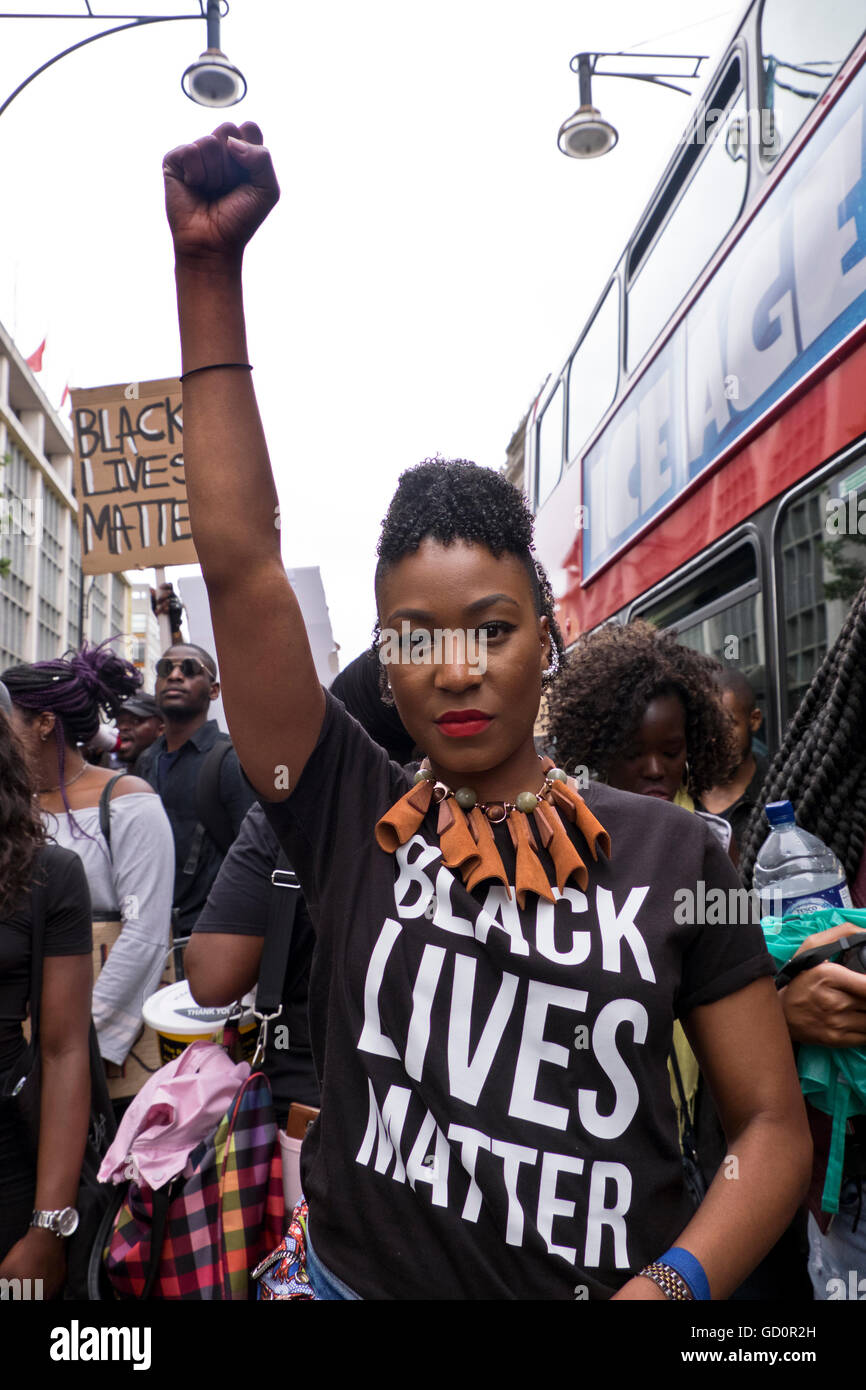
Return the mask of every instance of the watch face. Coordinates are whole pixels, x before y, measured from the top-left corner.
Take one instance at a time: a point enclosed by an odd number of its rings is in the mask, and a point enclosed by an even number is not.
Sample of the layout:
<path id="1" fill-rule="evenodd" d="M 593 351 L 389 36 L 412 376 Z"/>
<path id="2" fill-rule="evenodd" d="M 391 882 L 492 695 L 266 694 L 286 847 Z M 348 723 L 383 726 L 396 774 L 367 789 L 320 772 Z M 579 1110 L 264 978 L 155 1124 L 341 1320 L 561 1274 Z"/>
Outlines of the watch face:
<path id="1" fill-rule="evenodd" d="M 60 1212 L 57 1218 L 56 1225 L 56 1229 L 59 1234 L 64 1237 L 71 1236 L 77 1228 L 79 1223 L 79 1215 L 76 1209 L 72 1207 L 67 1207 Z"/>

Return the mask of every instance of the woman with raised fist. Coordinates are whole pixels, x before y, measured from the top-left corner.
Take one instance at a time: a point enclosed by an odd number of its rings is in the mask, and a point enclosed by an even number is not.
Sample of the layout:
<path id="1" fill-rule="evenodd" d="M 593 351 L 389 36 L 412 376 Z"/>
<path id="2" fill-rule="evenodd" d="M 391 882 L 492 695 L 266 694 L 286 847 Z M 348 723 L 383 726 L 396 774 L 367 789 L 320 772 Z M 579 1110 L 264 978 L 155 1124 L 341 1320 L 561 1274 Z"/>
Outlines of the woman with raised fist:
<path id="1" fill-rule="evenodd" d="M 414 779 L 387 755 L 318 683 L 304 625 L 281 559 L 274 484 L 254 393 L 244 325 L 240 264 L 246 243 L 279 197 L 271 161 L 256 125 L 227 126 L 166 156 L 166 203 L 175 245 L 183 364 L 185 465 L 192 530 L 209 594 L 227 717 L 240 759 L 303 886 L 317 935 L 310 996 L 312 1045 L 322 1083 L 322 1110 L 303 1147 L 305 1202 L 292 1224 L 303 1268 L 293 1288 L 326 1299 L 608 1298 L 661 1301 L 727 1297 L 783 1229 L 801 1196 L 808 1173 L 809 1145 L 791 1054 L 758 928 L 730 933 L 673 923 L 674 893 L 682 886 L 737 886 L 732 864 L 700 819 L 677 808 L 596 784 L 581 797 L 563 770 L 537 755 L 532 737 L 544 680 L 554 678 L 562 650 L 549 585 L 532 552 L 532 519 L 524 499 L 499 474 L 463 461 L 429 461 L 403 474 L 382 531 L 375 580 L 384 699 L 392 699 L 411 738 L 427 755 Z M 681 1017 L 715 1093 L 740 1180 L 717 1179 L 696 1213 L 685 1191 L 666 1067 L 674 1016 Z"/>

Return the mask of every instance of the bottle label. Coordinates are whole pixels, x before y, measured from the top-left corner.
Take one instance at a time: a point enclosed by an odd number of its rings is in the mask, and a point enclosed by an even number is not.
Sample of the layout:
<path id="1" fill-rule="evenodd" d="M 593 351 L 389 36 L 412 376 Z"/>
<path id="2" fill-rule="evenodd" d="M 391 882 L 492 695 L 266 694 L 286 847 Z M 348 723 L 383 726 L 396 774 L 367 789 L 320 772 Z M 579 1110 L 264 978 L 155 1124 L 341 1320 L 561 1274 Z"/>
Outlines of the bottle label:
<path id="1" fill-rule="evenodd" d="M 853 904 L 847 884 L 843 881 L 821 891 L 790 898 L 782 898 L 779 908 L 774 907 L 775 914 L 780 916 L 789 915 L 797 917 L 809 915 L 832 908 L 852 908 Z"/>

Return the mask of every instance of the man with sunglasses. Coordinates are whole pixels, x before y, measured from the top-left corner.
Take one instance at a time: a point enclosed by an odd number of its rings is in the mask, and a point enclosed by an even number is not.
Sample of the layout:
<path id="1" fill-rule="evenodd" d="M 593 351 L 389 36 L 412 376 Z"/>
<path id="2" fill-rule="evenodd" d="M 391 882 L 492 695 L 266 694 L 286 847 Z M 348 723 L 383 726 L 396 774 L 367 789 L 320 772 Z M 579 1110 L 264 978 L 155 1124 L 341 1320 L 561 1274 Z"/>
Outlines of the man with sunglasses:
<path id="1" fill-rule="evenodd" d="M 156 664 L 155 698 L 164 723 L 164 732 L 142 756 L 138 774 L 146 779 L 161 797 L 174 834 L 176 858 L 172 919 L 175 939 L 190 936 L 221 865 L 255 796 L 242 777 L 235 751 L 215 720 L 207 718 L 210 705 L 220 694 L 214 657 L 196 645 L 171 645 Z M 176 951 L 176 968 L 182 973 L 181 952 Z"/>

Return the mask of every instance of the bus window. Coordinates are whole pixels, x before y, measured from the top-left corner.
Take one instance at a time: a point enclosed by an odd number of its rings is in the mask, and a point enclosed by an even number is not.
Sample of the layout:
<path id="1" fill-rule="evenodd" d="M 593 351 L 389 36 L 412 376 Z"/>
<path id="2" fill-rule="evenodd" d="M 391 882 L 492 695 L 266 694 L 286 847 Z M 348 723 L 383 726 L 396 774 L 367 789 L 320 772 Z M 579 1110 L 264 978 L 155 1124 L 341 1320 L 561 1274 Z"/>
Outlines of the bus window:
<path id="1" fill-rule="evenodd" d="M 656 602 L 634 614 L 650 621 L 660 628 L 675 628 L 680 642 L 742 672 L 754 689 L 757 703 L 766 721 L 760 735 L 767 740 L 766 723 L 768 709 L 766 652 L 762 610 L 760 601 L 756 551 L 749 541 L 740 542 L 736 547 Z"/>
<path id="2" fill-rule="evenodd" d="M 563 383 L 561 379 L 554 393 L 548 402 L 537 426 L 537 459 L 536 508 L 544 502 L 558 481 L 562 470 L 563 450 Z"/>
<path id="3" fill-rule="evenodd" d="M 781 631 L 784 663 L 783 715 L 786 722 L 790 718 L 829 648 L 838 636 L 848 609 L 866 577 L 866 462 L 861 455 L 835 476 L 789 502 L 780 516 L 778 558 Z"/>
<path id="4" fill-rule="evenodd" d="M 761 16 L 761 60 L 764 77 L 761 125 L 761 138 L 766 158 L 776 158 L 787 145 L 854 46 L 864 29 L 863 0 L 837 0 L 822 4 L 809 0 L 765 0 Z"/>
<path id="5" fill-rule="evenodd" d="M 567 461 L 572 462 L 613 399 L 617 387 L 619 372 L 619 281 L 613 280 L 600 307 L 571 361 L 568 377 Z"/>
<path id="6" fill-rule="evenodd" d="M 697 136 L 704 130 L 711 145 L 684 190 L 680 200 L 629 287 L 627 299 L 627 358 L 629 371 L 634 370 L 735 221 L 741 209 L 748 180 L 747 148 L 740 137 L 746 123 L 746 98 L 742 91 L 724 119 L 706 120 L 697 128 Z"/>

